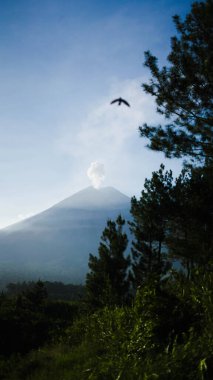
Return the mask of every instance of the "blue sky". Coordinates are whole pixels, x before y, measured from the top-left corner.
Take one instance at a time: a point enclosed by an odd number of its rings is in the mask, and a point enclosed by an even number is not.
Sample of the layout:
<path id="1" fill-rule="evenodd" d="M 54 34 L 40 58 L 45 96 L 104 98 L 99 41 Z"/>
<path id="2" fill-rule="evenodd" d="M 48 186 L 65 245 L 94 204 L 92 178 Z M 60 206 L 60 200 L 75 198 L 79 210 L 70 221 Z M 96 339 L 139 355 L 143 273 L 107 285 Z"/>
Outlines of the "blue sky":
<path id="1" fill-rule="evenodd" d="M 141 84 L 150 78 L 148 70 L 143 67 L 144 51 L 150 49 L 159 59 L 160 64 L 164 64 L 170 48 L 170 37 L 176 33 L 171 15 L 178 14 L 183 16 L 190 11 L 191 1 L 156 0 L 152 2 L 145 0 L 77 0 L 12 0 L 8 1 L 0 0 L 0 175 L 0 228 L 43 210 L 91 184 L 87 174 L 88 169 L 95 161 L 105 172 L 104 186 L 113 186 L 130 196 L 139 194 L 142 189 L 145 177 L 150 177 L 153 170 L 157 170 L 161 162 L 165 162 L 166 166 L 178 174 L 181 164 L 178 160 L 165 160 L 163 154 L 151 152 L 145 148 L 146 142 L 139 137 L 138 128 L 143 122 L 158 123 L 161 118 L 156 114 L 153 100 L 142 91 Z M 111 106 L 110 101 L 118 96 L 124 96 L 131 104 L 131 108 Z"/>

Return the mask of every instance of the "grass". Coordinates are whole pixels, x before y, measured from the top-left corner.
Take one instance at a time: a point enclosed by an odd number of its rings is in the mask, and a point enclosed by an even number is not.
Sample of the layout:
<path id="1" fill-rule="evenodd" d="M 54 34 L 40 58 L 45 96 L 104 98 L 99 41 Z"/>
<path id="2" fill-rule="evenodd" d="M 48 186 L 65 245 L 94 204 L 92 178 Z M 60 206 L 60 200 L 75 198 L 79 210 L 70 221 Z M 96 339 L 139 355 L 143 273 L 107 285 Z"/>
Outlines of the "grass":
<path id="1" fill-rule="evenodd" d="M 6 380 L 70 380 L 82 380 L 88 378 L 88 370 L 90 366 L 91 357 L 91 353 L 85 343 L 83 343 L 74 349 L 63 345 L 59 345 L 45 348 L 35 351 L 33 351 L 21 359 L 17 358 L 12 366 L 12 360 L 8 363 L 7 367 L 4 368 L 5 372 L 3 379 Z"/>

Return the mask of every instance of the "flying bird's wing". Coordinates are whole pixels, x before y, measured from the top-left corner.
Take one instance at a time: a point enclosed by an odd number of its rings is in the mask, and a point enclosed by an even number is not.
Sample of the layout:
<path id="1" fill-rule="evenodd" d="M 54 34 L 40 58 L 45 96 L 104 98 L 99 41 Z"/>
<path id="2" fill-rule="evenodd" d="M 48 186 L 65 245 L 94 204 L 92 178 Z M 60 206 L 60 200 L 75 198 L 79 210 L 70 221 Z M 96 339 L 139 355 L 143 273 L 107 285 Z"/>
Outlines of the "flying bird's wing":
<path id="1" fill-rule="evenodd" d="M 122 99 L 121 100 L 122 102 L 129 107 L 130 107 L 130 105 L 126 100 Z"/>
<path id="2" fill-rule="evenodd" d="M 110 104 L 112 104 L 116 102 L 119 102 L 119 99 L 117 99 L 113 100 Z"/>
<path id="3" fill-rule="evenodd" d="M 130 107 L 130 105 L 127 101 L 122 98 L 118 98 L 114 100 L 110 103 L 112 104 L 118 102 L 118 105 L 122 105 L 120 104 L 123 103 L 127 106 Z"/>

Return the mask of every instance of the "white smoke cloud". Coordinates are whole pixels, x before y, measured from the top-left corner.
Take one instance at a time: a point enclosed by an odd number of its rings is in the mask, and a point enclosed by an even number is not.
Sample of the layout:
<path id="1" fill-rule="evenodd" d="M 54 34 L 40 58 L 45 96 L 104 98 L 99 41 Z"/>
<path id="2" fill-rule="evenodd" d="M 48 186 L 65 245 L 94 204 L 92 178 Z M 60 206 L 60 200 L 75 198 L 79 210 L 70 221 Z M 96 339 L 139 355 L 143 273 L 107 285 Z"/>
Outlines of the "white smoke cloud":
<path id="1" fill-rule="evenodd" d="M 105 171 L 104 164 L 100 162 L 96 161 L 90 164 L 90 166 L 87 171 L 87 175 L 91 182 L 92 182 L 92 186 L 97 189 L 99 189 L 101 185 L 105 178 Z"/>

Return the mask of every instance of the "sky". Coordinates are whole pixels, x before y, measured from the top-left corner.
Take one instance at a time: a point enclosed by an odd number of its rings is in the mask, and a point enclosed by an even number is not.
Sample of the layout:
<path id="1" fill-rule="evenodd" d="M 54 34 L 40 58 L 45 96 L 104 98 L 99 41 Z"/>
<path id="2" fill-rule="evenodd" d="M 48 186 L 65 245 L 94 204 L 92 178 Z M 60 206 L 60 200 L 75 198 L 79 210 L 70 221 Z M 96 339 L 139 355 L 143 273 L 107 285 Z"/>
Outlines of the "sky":
<path id="1" fill-rule="evenodd" d="M 170 37 L 177 34 L 171 17 L 177 13 L 183 17 L 189 12 L 192 1 L 184 0 L 84 0 L 0 0 L 0 228 L 4 227 L 40 212 L 80 190 L 92 184 L 96 186 L 113 186 L 130 197 L 134 195 L 140 196 L 145 178 L 150 178 L 153 171 L 158 169 L 162 162 L 177 175 L 181 169 L 181 160 L 166 160 L 163 154 L 151 151 L 146 148 L 147 141 L 139 137 L 138 127 L 144 123 L 155 125 L 165 121 L 156 112 L 154 99 L 143 91 L 141 85 L 150 79 L 149 70 L 144 67 L 144 51 L 149 50 L 158 57 L 160 66 L 166 63 L 166 58 L 170 50 Z M 130 103 L 131 107 L 111 105 L 110 101 L 121 96 Z"/>

